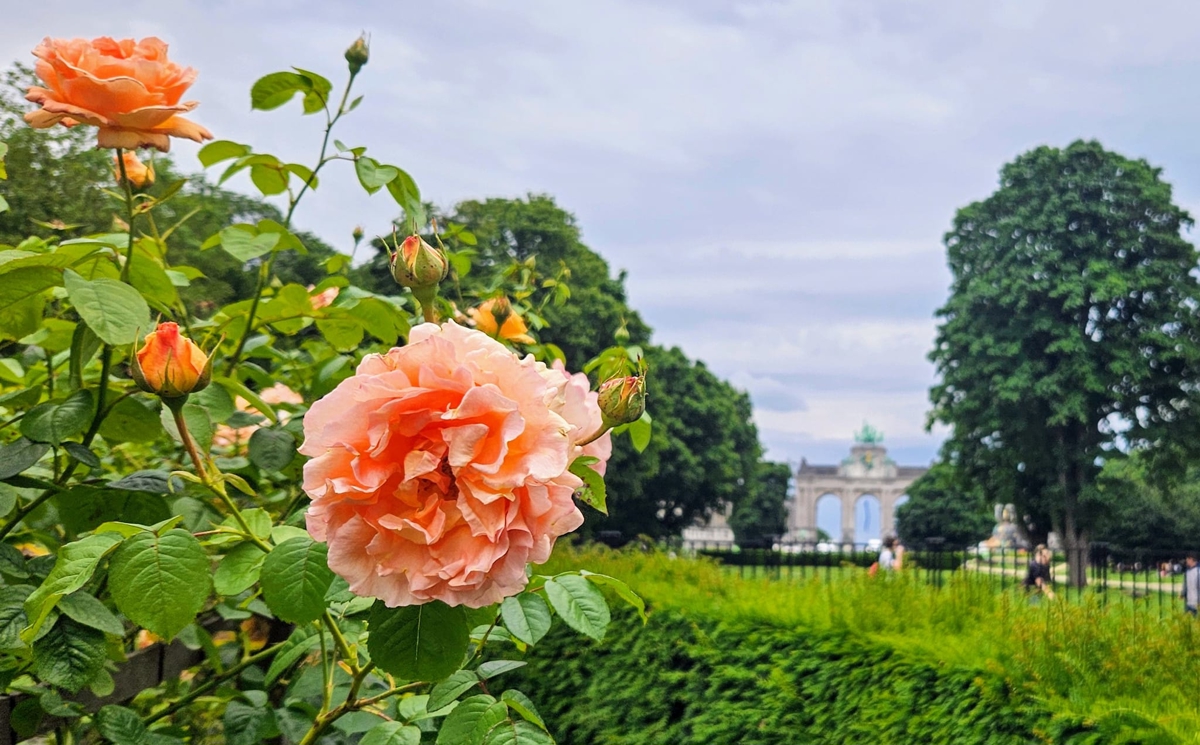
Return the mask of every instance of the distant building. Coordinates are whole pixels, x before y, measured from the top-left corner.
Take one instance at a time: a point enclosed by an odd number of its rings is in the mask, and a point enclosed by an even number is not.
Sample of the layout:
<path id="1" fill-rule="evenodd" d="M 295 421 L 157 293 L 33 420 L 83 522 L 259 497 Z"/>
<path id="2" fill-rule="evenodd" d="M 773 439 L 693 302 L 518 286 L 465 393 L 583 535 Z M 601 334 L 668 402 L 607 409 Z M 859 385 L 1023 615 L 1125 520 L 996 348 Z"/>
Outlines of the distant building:
<path id="1" fill-rule="evenodd" d="M 888 455 L 880 433 L 865 423 L 863 429 L 857 434 L 849 456 L 838 465 L 813 465 L 803 459 L 796 474 L 795 495 L 789 502 L 786 542 L 814 542 L 823 531 L 831 541 L 845 543 L 863 543 L 895 532 L 895 510 L 908 499 L 906 492 L 909 486 L 929 468 L 918 466 L 898 466 Z"/>
<path id="2" fill-rule="evenodd" d="M 787 503 L 787 532 L 781 538 L 783 543 L 813 543 L 823 540 L 839 543 L 865 543 L 895 532 L 895 510 L 908 499 L 906 491 L 912 483 L 929 469 L 922 466 L 900 466 L 887 456 L 882 434 L 866 424 L 855 436 L 849 456 L 837 465 L 814 465 L 803 458 L 796 472 Z M 704 524 L 687 528 L 683 532 L 684 547 L 732 545 L 734 537 L 727 520 L 731 510 L 729 506 L 724 513 L 717 513 Z"/>

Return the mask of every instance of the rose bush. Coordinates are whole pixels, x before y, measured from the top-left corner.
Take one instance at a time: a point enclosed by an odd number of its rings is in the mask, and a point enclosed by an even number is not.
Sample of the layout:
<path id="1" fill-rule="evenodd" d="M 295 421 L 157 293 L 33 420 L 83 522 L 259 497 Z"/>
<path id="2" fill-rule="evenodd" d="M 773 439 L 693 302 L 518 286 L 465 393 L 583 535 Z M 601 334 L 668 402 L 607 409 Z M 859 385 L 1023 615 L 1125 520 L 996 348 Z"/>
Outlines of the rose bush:
<path id="1" fill-rule="evenodd" d="M 174 195 L 194 187 L 143 166 L 135 148 L 168 149 L 170 136 L 210 140 L 208 129 L 180 117 L 197 104 L 181 100 L 196 72 L 169 61 L 161 40 L 45 40 L 35 51 L 42 84 L 29 89 L 32 126 L 96 127 L 97 146 L 114 149 L 113 232 L 0 247 L 0 684 L 17 697 L 11 722 L 22 736 L 51 731 L 59 742 L 107 741 L 121 745 L 207 741 L 215 731 L 231 745 L 281 738 L 288 743 L 342 742 L 365 731 L 362 743 L 470 742 L 538 745 L 552 741 L 531 700 L 494 680 L 523 662 L 509 658 L 541 640 L 556 616 L 580 633 L 601 639 L 610 617 L 602 586 L 642 610 L 641 602 L 618 579 L 582 572 L 540 576 L 529 566 L 547 559 L 556 540 L 582 524 L 581 502 L 605 511 L 604 475 L 613 433 L 630 428 L 602 412 L 590 378 L 566 371 L 554 345 L 540 345 L 510 297 L 525 301 L 540 286 L 565 303 L 564 276 L 542 279 L 532 264 L 477 267 L 493 274 L 486 297 L 443 299 L 439 291 L 472 269 L 469 231 L 429 220 L 412 176 L 330 136 L 359 102 L 350 91 L 370 57 L 365 38 L 347 50 L 348 79 L 339 95 L 326 77 L 300 68 L 265 75 L 250 88 L 252 109 L 270 112 L 298 98 L 303 112 L 326 120 L 320 151 L 310 164 L 293 163 L 225 139 L 200 148 L 199 162 L 283 202 L 277 217 L 224 225 L 196 249 L 224 251 L 254 277 L 254 293 L 197 316 L 177 293 L 201 273 L 175 261 L 185 215 L 162 209 Z M 393 251 L 394 293 L 371 292 L 350 283 L 351 249 L 324 262 L 325 278 L 308 285 L 280 280 L 277 261 L 306 247 L 291 220 L 328 165 L 351 166 L 367 194 L 386 190 L 403 215 L 376 239 Z M 181 644 L 204 652 L 200 666 L 131 701 L 133 681 L 160 674 Z M 637 349 L 612 348 L 602 354 L 603 377 L 640 375 Z M 170 655 L 129 659 L 163 662 L 136 673 L 126 657 L 174 640 Z"/>

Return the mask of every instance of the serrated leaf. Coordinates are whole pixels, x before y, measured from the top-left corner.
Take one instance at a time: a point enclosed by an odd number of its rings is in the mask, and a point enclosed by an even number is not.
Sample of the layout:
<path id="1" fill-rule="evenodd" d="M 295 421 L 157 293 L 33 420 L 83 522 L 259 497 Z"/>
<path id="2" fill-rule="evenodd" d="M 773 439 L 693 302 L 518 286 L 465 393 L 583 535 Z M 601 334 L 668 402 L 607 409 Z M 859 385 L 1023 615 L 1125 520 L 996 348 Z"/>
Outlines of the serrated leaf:
<path id="1" fill-rule="evenodd" d="M 100 426 L 99 433 L 107 442 L 114 444 L 126 442 L 150 442 L 160 437 L 163 431 L 158 412 L 145 402 L 135 397 L 120 399 L 109 411 Z"/>
<path id="2" fill-rule="evenodd" d="M 84 626 L 61 615 L 49 632 L 34 642 L 34 672 L 42 681 L 65 689 L 73 693 L 85 686 L 102 670 L 107 656 L 105 636 L 103 632 Z"/>
<path id="3" fill-rule="evenodd" d="M 288 174 L 280 168 L 267 165 L 254 165 L 250 171 L 251 180 L 264 196 L 270 196 L 286 192 L 288 184 Z"/>
<path id="4" fill-rule="evenodd" d="M 208 558 L 196 538 L 183 529 L 172 529 L 160 536 L 147 532 L 140 533 L 125 540 L 114 554 L 109 571 L 110 591 L 117 606 L 129 619 L 164 639 L 170 640 L 183 628 L 194 620 L 208 596 L 211 583 Z"/>
<path id="5" fill-rule="evenodd" d="M 280 233 L 257 233 L 241 226 L 231 226 L 219 231 L 221 247 L 232 256 L 240 261 L 245 262 L 271 252 L 280 241 Z"/>
<path id="6" fill-rule="evenodd" d="M 625 582 L 607 575 L 594 573 L 584 570 L 580 570 L 580 574 L 595 584 L 606 586 L 610 587 L 625 602 L 637 610 L 639 616 L 644 624 L 648 622 L 644 600 L 634 592 Z"/>
<path id="7" fill-rule="evenodd" d="M 138 291 L 129 285 L 113 279 L 101 278 L 89 281 L 68 268 L 63 275 L 64 283 L 70 300 L 76 311 L 83 320 L 101 340 L 110 345 L 125 345 L 135 343 L 140 332 L 148 332 L 151 327 L 150 312 L 146 301 Z"/>
<path id="8" fill-rule="evenodd" d="M 533 703 L 524 693 L 514 689 L 508 689 L 501 694 L 501 700 L 505 701 L 513 711 L 517 712 L 521 717 L 546 731 L 545 724 Z"/>
<path id="9" fill-rule="evenodd" d="M 39 587 L 26 600 L 24 609 L 31 625 L 21 634 L 26 641 L 35 637 L 51 611 L 55 608 L 62 596 L 77 591 L 90 580 L 101 560 L 121 542 L 121 537 L 110 534 L 98 534 L 67 544 L 61 548 L 50 573 Z"/>
<path id="10" fill-rule="evenodd" d="M 294 664 L 311 651 L 319 646 L 320 640 L 319 634 L 309 626 L 302 626 L 293 631 L 283 647 L 275 655 L 264 679 L 265 685 L 270 686 Z"/>
<path id="11" fill-rule="evenodd" d="M 652 431 L 652 419 L 648 412 L 644 412 L 640 418 L 629 425 L 628 430 L 632 445 L 638 453 L 642 453 L 650 443 Z"/>
<path id="12" fill-rule="evenodd" d="M 277 735 L 278 728 L 274 712 L 266 706 L 254 706 L 235 700 L 229 703 L 222 718 L 225 745 L 257 745 Z M 246 694 L 255 693 L 247 690 Z"/>
<path id="13" fill-rule="evenodd" d="M 94 469 L 100 468 L 101 462 L 98 456 L 88 448 L 79 443 L 71 442 L 62 443 L 64 450 L 68 453 L 71 458 L 88 467 Z"/>
<path id="14" fill-rule="evenodd" d="M 603 594 L 591 583 L 581 576 L 569 574 L 548 579 L 544 587 L 550 604 L 568 626 L 581 633 L 598 640 L 602 640 L 610 620 L 610 612 Z"/>
<path id="15" fill-rule="evenodd" d="M 83 432 L 92 421 L 94 405 L 91 392 L 87 390 L 79 390 L 63 400 L 46 402 L 34 407 L 21 419 L 20 428 L 22 434 L 30 440 L 58 445 L 67 439 Z"/>
<path id="16" fill-rule="evenodd" d="M 58 608 L 62 614 L 83 625 L 116 636 L 122 636 L 125 632 L 124 626 L 116 616 L 100 601 L 89 593 L 80 590 L 63 596 L 58 603 Z"/>
<path id="17" fill-rule="evenodd" d="M 501 604 L 500 611 L 505 626 L 512 635 L 526 644 L 534 645 L 544 637 L 551 627 L 552 619 L 550 609 L 540 595 L 529 593 L 522 593 L 505 599 Z"/>
<path id="18" fill-rule="evenodd" d="M 24 608 L 25 601 L 35 589 L 32 585 L 25 585 L 21 584 L 0 588 L 0 649 L 15 649 L 24 645 L 19 633 L 27 626 L 28 621 Z"/>
<path id="19" fill-rule="evenodd" d="M 20 473 L 32 466 L 49 451 L 50 445 L 43 443 L 36 443 L 23 437 L 0 447 L 0 479 L 7 479 Z"/>
<path id="20" fill-rule="evenodd" d="M 245 542 L 240 544 L 222 558 L 214 575 L 214 588 L 217 594 L 228 596 L 238 595 L 248 589 L 259 580 L 263 563 L 267 555 L 256 544 Z"/>
<path id="21" fill-rule="evenodd" d="M 492 660 L 480 664 L 478 668 L 478 675 L 483 679 L 488 680 L 502 674 L 525 666 L 527 663 L 523 661 L 507 660 Z"/>
<path id="22" fill-rule="evenodd" d="M 381 601 L 377 601 L 371 612 L 368 624 L 369 635 L 368 650 L 372 659 L 381 669 L 405 680 L 440 681 L 461 667 L 469 644 L 469 628 L 462 607 L 450 607 L 439 601 L 414 606 L 387 608 Z"/>
<path id="23" fill-rule="evenodd" d="M 497 726 L 490 732 L 483 745 L 554 745 L 554 741 L 546 731 L 527 721 L 521 720 L 515 721 L 510 720 Z"/>
<path id="24" fill-rule="evenodd" d="M 301 75 L 289 72 L 276 72 L 264 76 L 256 81 L 251 88 L 251 103 L 252 109 L 263 110 L 272 110 L 285 104 L 293 98 L 296 93 L 309 91 L 312 87 L 311 81 Z"/>
<path id="25" fill-rule="evenodd" d="M 585 503 L 602 513 L 607 515 L 606 497 L 606 489 L 603 476 L 589 466 L 585 460 L 586 456 L 581 456 L 571 463 L 569 471 L 583 480 L 584 486 L 576 492 L 575 496 Z"/>
<path id="26" fill-rule="evenodd" d="M 393 166 L 383 165 L 368 156 L 358 157 L 355 163 L 355 170 L 361 185 L 369 193 L 373 194 L 397 177 L 399 170 Z"/>
<path id="27" fill-rule="evenodd" d="M 421 738 L 421 731 L 418 727 L 394 721 L 380 723 L 367 732 L 360 741 L 358 745 L 419 745 Z"/>
<path id="28" fill-rule="evenodd" d="M 109 705 L 101 708 L 96 717 L 96 725 L 101 736 L 114 745 L 146 745 L 147 730 L 139 715 L 132 710 L 121 706 Z"/>
<path id="29" fill-rule="evenodd" d="M 217 140 L 202 147 L 198 153 L 198 157 L 203 167 L 207 168 L 219 162 L 230 159 L 243 157 L 251 152 L 249 146 L 227 140 Z"/>
<path id="30" fill-rule="evenodd" d="M 457 699 L 460 695 L 474 687 L 480 682 L 480 676 L 471 670 L 460 670 L 453 673 L 449 677 L 435 685 L 431 691 L 427 705 L 430 709 L 435 710 L 445 707 Z"/>
<path id="31" fill-rule="evenodd" d="M 328 546 L 323 543 L 318 543 L 307 537 L 296 537 L 273 548 L 264 561 L 261 573 L 261 583 L 264 599 L 274 614 L 283 620 L 298 624 L 311 622 L 321 617 L 326 608 L 325 595 L 333 580 L 334 575 L 327 565 Z"/>
<path id="32" fill-rule="evenodd" d="M 284 430 L 262 427 L 253 432 L 248 443 L 248 456 L 252 463 L 264 470 L 271 471 L 282 470 L 294 460 L 297 450 L 295 439 L 290 433 Z"/>
<path id="33" fill-rule="evenodd" d="M 440 727 L 436 741 L 437 745 L 481 745 L 491 729 L 507 718 L 507 705 L 486 694 L 482 694 L 464 699 L 447 717 Z"/>

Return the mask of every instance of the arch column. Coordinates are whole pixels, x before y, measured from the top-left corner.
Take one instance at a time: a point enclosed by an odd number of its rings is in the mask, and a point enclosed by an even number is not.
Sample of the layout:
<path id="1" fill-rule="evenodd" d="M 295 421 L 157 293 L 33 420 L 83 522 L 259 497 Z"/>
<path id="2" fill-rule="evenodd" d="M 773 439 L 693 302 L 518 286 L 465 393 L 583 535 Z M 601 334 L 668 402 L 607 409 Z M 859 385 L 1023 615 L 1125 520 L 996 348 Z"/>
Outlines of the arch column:
<path id="1" fill-rule="evenodd" d="M 895 492 L 887 492 L 880 496 L 881 530 L 881 535 L 886 536 L 895 533 L 895 502 L 898 496 Z"/>
<path id="2" fill-rule="evenodd" d="M 839 493 L 842 509 L 842 535 L 839 539 L 845 543 L 853 543 L 855 539 L 855 535 L 856 517 L 855 512 L 856 496 L 852 496 L 848 493 L 843 491 Z"/>

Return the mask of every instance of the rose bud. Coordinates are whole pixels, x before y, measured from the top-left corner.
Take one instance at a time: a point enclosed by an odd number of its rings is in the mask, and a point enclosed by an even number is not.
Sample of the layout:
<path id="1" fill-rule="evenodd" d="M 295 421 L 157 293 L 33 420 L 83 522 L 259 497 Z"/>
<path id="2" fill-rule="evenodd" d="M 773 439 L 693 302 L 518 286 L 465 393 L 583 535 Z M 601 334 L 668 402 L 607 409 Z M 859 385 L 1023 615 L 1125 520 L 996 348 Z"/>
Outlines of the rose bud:
<path id="1" fill-rule="evenodd" d="M 598 390 L 598 403 L 606 424 L 610 426 L 631 423 L 638 420 L 645 411 L 645 375 L 638 375 L 611 379 L 601 384 Z"/>
<path id="2" fill-rule="evenodd" d="M 360 36 L 346 51 L 344 56 L 348 63 L 351 74 L 356 75 L 369 60 L 369 45 L 364 34 Z"/>
<path id="3" fill-rule="evenodd" d="M 486 301 L 476 308 L 469 309 L 468 313 L 475 324 L 476 329 L 494 338 L 528 344 L 537 343 L 528 333 L 528 328 L 523 318 L 515 312 L 507 297 L 496 297 Z"/>
<path id="4" fill-rule="evenodd" d="M 155 173 L 152 164 L 143 163 L 133 150 L 124 150 L 120 157 L 124 164 L 125 175 L 133 188 L 138 189 L 153 184 L 155 180 Z M 121 164 L 114 153 L 114 176 L 119 185 L 122 181 Z"/>
<path id="5" fill-rule="evenodd" d="M 356 247 L 361 241 L 365 234 L 364 228 L 360 225 L 354 228 L 352 232 L 353 241 Z"/>
<path id="6" fill-rule="evenodd" d="M 208 386 L 211 376 L 211 360 L 194 342 L 182 336 L 175 322 L 160 323 L 156 330 L 146 336 L 144 345 L 136 353 L 131 363 L 132 377 L 142 390 L 156 394 L 164 398 L 178 398 L 203 389 Z"/>
<path id="7" fill-rule="evenodd" d="M 401 245 L 399 251 L 391 257 L 391 270 L 396 282 L 415 291 L 435 288 L 448 275 L 449 263 L 443 254 L 425 241 L 418 235 L 414 234 L 406 238 Z"/>

